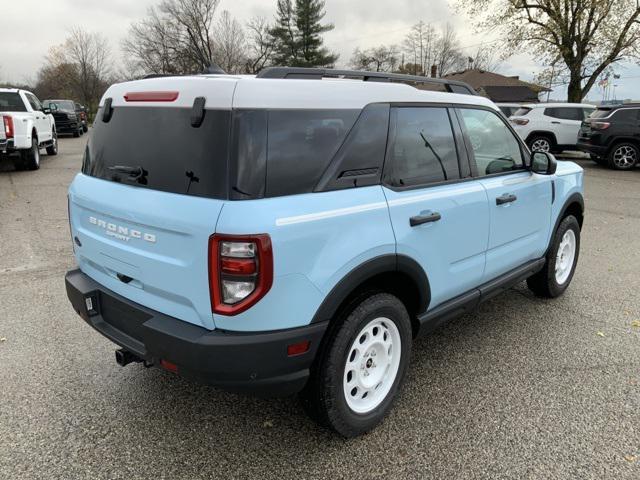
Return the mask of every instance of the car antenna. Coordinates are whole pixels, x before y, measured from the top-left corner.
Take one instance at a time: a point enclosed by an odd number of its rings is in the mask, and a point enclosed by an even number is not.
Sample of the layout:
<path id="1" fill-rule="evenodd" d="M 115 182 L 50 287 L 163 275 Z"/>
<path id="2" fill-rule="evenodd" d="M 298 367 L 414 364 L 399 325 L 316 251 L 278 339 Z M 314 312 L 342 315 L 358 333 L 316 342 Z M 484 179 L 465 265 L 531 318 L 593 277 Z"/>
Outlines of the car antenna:
<path id="1" fill-rule="evenodd" d="M 206 74 L 220 74 L 225 75 L 227 74 L 221 67 L 214 63 L 213 63 L 207 67 L 203 73 Z"/>

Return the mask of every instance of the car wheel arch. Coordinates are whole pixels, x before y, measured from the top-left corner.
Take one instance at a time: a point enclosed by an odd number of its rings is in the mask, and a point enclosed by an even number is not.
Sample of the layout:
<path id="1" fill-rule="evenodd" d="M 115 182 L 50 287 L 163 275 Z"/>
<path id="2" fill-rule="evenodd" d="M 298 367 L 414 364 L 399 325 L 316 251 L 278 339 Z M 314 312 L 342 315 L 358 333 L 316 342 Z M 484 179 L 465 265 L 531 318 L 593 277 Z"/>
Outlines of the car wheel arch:
<path id="1" fill-rule="evenodd" d="M 549 139 L 552 143 L 552 147 L 558 144 L 557 139 L 554 133 L 549 131 L 540 130 L 536 130 L 529 133 L 529 134 L 526 139 L 525 143 L 528 145 L 531 140 L 535 137 L 545 137 Z"/>
<path id="2" fill-rule="evenodd" d="M 584 199 L 582 194 L 578 192 L 575 192 L 568 197 L 560 211 L 560 212 L 555 221 L 555 223 L 551 232 L 551 236 L 550 243 L 553 239 L 553 236 L 563 219 L 569 215 L 575 216 L 581 229 L 582 229 L 584 218 Z M 550 248 L 549 244 L 548 248 Z"/>
<path id="3" fill-rule="evenodd" d="M 412 318 L 415 334 L 419 326 L 418 315 L 425 312 L 429 306 L 431 294 L 430 286 L 427 274 L 417 261 L 405 255 L 389 254 L 375 257 L 364 262 L 349 272 L 333 287 L 316 312 L 311 323 L 327 322 L 333 320 L 348 304 L 373 291 L 384 291 L 395 295 L 404 303 Z"/>

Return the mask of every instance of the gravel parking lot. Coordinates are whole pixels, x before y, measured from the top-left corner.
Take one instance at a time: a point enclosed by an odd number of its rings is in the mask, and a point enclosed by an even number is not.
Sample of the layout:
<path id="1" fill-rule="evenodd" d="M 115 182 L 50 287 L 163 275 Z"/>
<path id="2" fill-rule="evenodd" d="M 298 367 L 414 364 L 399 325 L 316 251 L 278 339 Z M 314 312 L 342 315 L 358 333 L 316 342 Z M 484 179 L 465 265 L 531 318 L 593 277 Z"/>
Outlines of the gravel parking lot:
<path id="1" fill-rule="evenodd" d="M 361 438 L 345 441 L 315 426 L 303 413 L 295 399 L 265 400 L 230 394 L 181 380 L 169 373 L 136 365 L 120 368 L 113 359 L 114 345 L 87 326 L 70 307 L 64 290 L 64 272 L 74 266 L 67 220 L 66 188 L 79 168 L 86 138 L 61 140 L 58 157 L 43 156 L 40 171 L 16 172 L 6 160 L 0 164 L 0 479 L 231 478 L 530 478 L 587 479 L 640 478 L 640 193 L 640 171 L 613 172 L 584 159 L 587 210 L 577 275 L 563 298 L 546 302 L 533 297 L 523 284 L 483 305 L 477 313 L 464 317 L 417 341 L 407 383 L 392 413 L 380 428 Z"/>

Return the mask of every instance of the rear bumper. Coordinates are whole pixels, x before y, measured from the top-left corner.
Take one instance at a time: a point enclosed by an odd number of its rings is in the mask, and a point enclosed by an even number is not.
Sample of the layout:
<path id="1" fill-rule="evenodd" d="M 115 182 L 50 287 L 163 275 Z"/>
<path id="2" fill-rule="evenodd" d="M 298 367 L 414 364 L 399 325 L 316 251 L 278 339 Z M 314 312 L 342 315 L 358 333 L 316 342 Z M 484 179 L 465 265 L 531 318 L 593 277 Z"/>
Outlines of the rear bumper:
<path id="1" fill-rule="evenodd" d="M 583 141 L 578 141 L 577 146 L 578 150 L 597 156 L 602 157 L 606 156 L 608 148 L 607 146 L 598 145 L 588 142 L 581 140 Z"/>
<path id="2" fill-rule="evenodd" d="M 159 365 L 161 359 L 177 365 L 179 375 L 231 391 L 242 391 L 267 396 L 286 396 L 300 391 L 305 385 L 309 375 L 309 370 L 328 324 L 316 324 L 294 329 L 260 333 L 246 333 L 222 331 L 211 331 L 165 315 L 137 304 L 105 288 L 79 270 L 67 272 L 65 279 L 67 294 L 75 310 L 89 325 L 120 346 L 150 363 Z M 287 356 L 287 346 L 307 340 L 311 342 L 307 353 L 291 357 Z M 86 303 L 86 298 L 91 298 L 94 310 L 89 313 Z"/>

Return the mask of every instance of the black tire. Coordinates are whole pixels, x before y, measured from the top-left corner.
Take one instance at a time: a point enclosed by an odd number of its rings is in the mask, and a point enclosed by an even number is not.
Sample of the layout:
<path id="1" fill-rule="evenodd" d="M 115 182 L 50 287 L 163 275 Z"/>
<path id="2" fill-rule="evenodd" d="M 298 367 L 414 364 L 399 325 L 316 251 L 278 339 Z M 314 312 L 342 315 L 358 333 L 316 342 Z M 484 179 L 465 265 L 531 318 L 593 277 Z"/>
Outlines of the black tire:
<path id="1" fill-rule="evenodd" d="M 636 144 L 625 142 L 616 144 L 609 152 L 607 160 L 610 168 L 618 170 L 629 170 L 634 168 L 640 162 L 640 151 Z"/>
<path id="2" fill-rule="evenodd" d="M 83 125 L 82 129 L 84 133 L 87 133 L 88 131 L 88 127 L 87 125 Z"/>
<path id="3" fill-rule="evenodd" d="M 573 277 L 578 260 L 580 249 L 580 226 L 577 219 L 572 215 L 567 215 L 560 223 L 555 233 L 550 247 L 546 257 L 546 261 L 543 269 L 527 279 L 527 284 L 530 290 L 537 296 L 547 298 L 554 298 L 560 296 L 568 287 Z M 560 284 L 556 278 L 556 265 L 558 254 L 558 250 L 565 234 L 568 230 L 572 230 L 575 237 L 575 253 L 570 272 L 567 278 Z"/>
<path id="4" fill-rule="evenodd" d="M 40 168 L 40 155 L 39 150 L 38 141 L 37 137 L 33 136 L 32 139 L 32 145 L 30 149 L 21 152 L 22 158 L 22 164 L 24 169 L 31 170 L 36 170 Z"/>
<path id="5" fill-rule="evenodd" d="M 58 151 L 58 143 L 57 134 L 54 130 L 52 136 L 52 144 L 48 146 L 47 145 L 46 151 L 48 156 L 53 156 L 57 155 Z"/>
<path id="6" fill-rule="evenodd" d="M 555 144 L 551 138 L 547 136 L 543 135 L 536 135 L 528 139 L 527 144 L 529 148 L 532 152 L 537 151 L 544 151 L 550 153 L 555 150 Z M 544 144 L 548 147 L 545 149 L 541 149 L 537 146 Z"/>
<path id="7" fill-rule="evenodd" d="M 410 319 L 404 304 L 395 296 L 385 293 L 371 293 L 351 303 L 340 316 L 335 319 L 327 333 L 326 338 L 312 369 L 310 378 L 300 396 L 305 411 L 319 424 L 331 428 L 344 437 L 355 437 L 368 431 L 380 424 L 390 410 L 396 395 L 404 379 L 409 363 L 412 339 L 412 328 Z M 388 379 L 390 389 L 377 406 L 366 413 L 359 414 L 350 408 L 345 397 L 344 383 L 347 357 L 352 351 L 352 346 L 363 330 L 370 322 L 381 318 L 383 322 L 393 322 L 399 335 L 401 353 L 396 376 Z M 368 362 L 363 358 L 362 369 L 369 368 Z M 387 331 L 373 335 L 384 335 L 386 341 Z M 375 391 L 377 386 L 370 390 Z"/>

